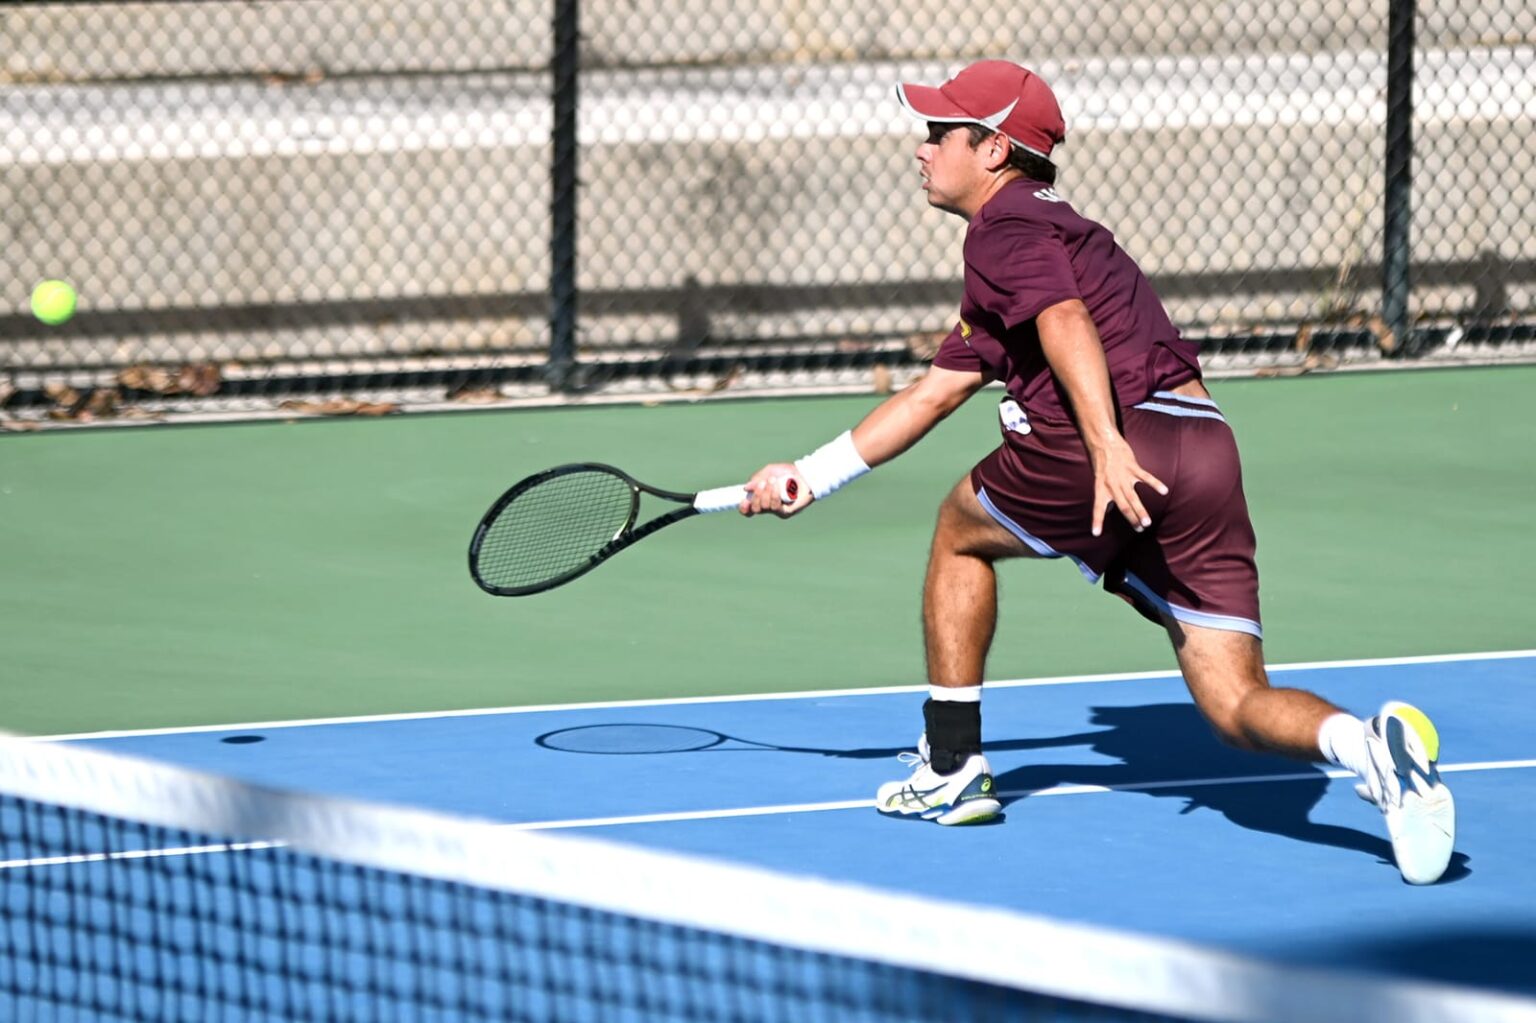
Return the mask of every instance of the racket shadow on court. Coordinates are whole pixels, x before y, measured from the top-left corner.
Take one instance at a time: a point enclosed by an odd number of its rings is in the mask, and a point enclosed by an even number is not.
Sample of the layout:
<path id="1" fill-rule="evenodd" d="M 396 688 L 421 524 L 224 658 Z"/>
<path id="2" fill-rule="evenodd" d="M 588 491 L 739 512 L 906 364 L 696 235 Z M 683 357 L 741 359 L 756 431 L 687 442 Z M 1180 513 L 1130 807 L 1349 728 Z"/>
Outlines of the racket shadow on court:
<path id="1" fill-rule="evenodd" d="M 1382 833 L 1311 821 L 1311 813 L 1332 781 L 1321 767 L 1299 761 L 1238 750 L 1222 744 L 1192 703 L 1092 707 L 1089 723 L 1096 729 L 1039 741 L 1035 747 L 1085 747 L 1119 764 L 1033 764 L 1007 771 L 996 778 L 1005 806 L 1028 799 L 1030 793 L 1065 785 L 1090 785 L 1129 788 L 1149 797 L 1184 800 L 1181 815 L 1209 809 L 1246 829 L 1366 854 L 1395 869 L 1390 843 Z M 1454 882 L 1471 874 L 1468 856 L 1457 852 L 1440 883 Z M 1376 811 L 1362 802 L 1361 822 L 1370 821 Z"/>
<path id="2" fill-rule="evenodd" d="M 559 752 L 592 755 L 635 756 L 711 752 L 775 752 L 861 760 L 896 758 L 900 753 L 913 751 L 913 744 L 891 747 L 835 748 L 777 744 L 744 738 L 707 728 L 658 723 L 613 722 L 562 728 L 541 734 L 533 741 L 540 747 Z M 1020 739 L 987 744 L 988 751 L 1034 749 L 1056 744 L 1054 739 Z"/>
<path id="3" fill-rule="evenodd" d="M 558 752 L 610 756 L 640 756 L 708 752 L 776 752 L 856 759 L 874 759 L 898 756 L 902 748 L 870 748 L 838 749 L 777 744 L 743 738 L 707 728 L 659 723 L 610 722 L 557 729 L 537 736 L 534 741 L 538 746 Z"/>

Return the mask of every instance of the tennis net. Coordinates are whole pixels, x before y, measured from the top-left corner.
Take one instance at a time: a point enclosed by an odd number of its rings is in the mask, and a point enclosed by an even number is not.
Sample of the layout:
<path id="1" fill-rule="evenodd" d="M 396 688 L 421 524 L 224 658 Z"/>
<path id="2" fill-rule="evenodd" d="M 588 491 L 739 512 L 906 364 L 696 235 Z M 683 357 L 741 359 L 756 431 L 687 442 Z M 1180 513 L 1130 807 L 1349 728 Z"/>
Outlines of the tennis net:
<path id="1" fill-rule="evenodd" d="M 1189 947 L 1006 912 L 968 907 L 593 840 L 268 789 L 159 764 L 46 742 L 0 739 L 0 1018 L 11 1020 L 275 1021 L 282 1020 L 714 1021 L 1087 1020 L 1426 1020 L 1528 1018 L 1529 1004 L 1474 992 L 1286 970 Z"/>

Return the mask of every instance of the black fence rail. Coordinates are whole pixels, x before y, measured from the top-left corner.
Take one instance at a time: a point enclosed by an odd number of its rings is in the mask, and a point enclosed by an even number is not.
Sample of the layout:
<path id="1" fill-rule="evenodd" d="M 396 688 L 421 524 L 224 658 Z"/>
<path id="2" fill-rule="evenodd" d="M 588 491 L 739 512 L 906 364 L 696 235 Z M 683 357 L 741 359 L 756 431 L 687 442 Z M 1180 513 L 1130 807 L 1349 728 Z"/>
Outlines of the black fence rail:
<path id="1" fill-rule="evenodd" d="M 1055 88 L 1069 123 L 1058 187 L 1085 213 L 1105 221 L 1140 262 L 1213 373 L 1299 373 L 1343 367 L 1536 360 L 1536 10 L 1513 0 L 1287 2 L 1241 12 L 1218 0 L 1144 0 L 1033 11 L 989 0 L 956 9 L 934 0 L 849 6 L 822 0 L 756 6 L 713 0 L 183 0 L 173 3 L 19 3 L 0 8 L 0 280 L 12 300 L 0 304 L 0 426 L 149 419 L 184 413 L 239 416 L 368 413 L 479 404 L 687 398 L 786 390 L 890 390 L 919 372 L 956 313 L 963 223 L 925 207 L 912 155 L 922 132 L 894 102 L 896 81 L 940 81 L 970 59 L 1002 55 L 1034 66 Z M 70 280 L 81 299 L 72 321 L 47 327 L 27 313 L 27 293 L 45 277 Z"/>

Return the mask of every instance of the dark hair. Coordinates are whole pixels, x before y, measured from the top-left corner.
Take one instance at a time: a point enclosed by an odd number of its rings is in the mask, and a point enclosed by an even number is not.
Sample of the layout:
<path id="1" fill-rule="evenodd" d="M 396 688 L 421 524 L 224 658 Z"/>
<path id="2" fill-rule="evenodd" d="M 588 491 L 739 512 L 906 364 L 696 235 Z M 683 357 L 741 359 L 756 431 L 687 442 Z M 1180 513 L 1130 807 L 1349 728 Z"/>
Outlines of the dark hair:
<path id="1" fill-rule="evenodd" d="M 1056 165 L 1048 159 L 1027 150 L 1015 143 L 1010 146 L 1010 152 L 1005 166 L 1018 171 L 1031 180 L 1040 181 L 1050 185 L 1055 183 L 1057 170 Z M 970 146 L 974 149 L 997 132 L 981 124 L 967 124 Z"/>

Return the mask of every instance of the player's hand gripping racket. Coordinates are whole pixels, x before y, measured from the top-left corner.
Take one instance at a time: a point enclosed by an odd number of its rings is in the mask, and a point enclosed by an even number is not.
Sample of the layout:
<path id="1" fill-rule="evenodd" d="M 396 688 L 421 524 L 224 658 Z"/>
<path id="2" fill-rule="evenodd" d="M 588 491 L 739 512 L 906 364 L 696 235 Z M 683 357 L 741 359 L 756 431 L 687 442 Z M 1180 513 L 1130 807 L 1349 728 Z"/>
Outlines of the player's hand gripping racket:
<path id="1" fill-rule="evenodd" d="M 687 494 L 662 490 L 643 484 L 614 467 L 592 463 L 560 465 L 526 478 L 505 492 L 482 518 L 469 547 L 469 569 L 474 580 L 485 592 L 501 596 L 522 596 L 546 591 L 574 580 L 658 529 L 695 515 L 735 509 L 748 496 L 744 484 Z M 637 526 L 642 493 L 682 505 Z M 780 482 L 780 498 L 791 504 L 798 496 L 798 482 L 791 477 Z"/>

